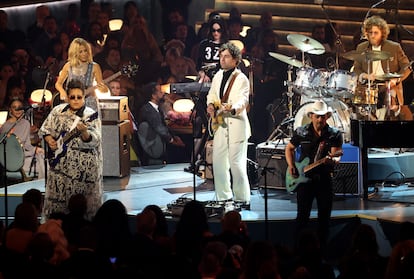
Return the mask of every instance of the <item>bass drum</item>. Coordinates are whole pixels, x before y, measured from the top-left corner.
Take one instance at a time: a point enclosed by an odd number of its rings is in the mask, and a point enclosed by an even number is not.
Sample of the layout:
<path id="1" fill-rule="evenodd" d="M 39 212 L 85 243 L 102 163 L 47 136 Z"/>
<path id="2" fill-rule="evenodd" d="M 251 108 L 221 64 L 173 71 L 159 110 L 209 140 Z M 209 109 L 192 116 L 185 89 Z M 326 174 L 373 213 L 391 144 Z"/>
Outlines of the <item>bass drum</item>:
<path id="1" fill-rule="evenodd" d="M 6 144 L 0 144 L 0 164 L 4 167 L 5 164 L 4 159 L 4 148 L 6 148 L 6 167 L 7 171 L 14 172 L 19 171 L 23 167 L 24 163 L 24 150 L 20 140 L 15 134 L 11 134 L 6 137 Z M 3 138 L 4 133 L 0 134 L 0 138 Z"/>
<path id="2" fill-rule="evenodd" d="M 328 106 L 332 108 L 333 112 L 331 117 L 326 121 L 331 127 L 335 127 L 339 129 L 343 134 L 344 142 L 350 142 L 351 138 L 350 119 L 351 115 L 348 106 L 339 100 L 330 101 L 326 102 Z M 313 102 L 308 102 L 300 106 L 295 115 L 294 124 L 294 129 L 309 123 L 311 122 L 309 117 L 307 115 L 308 111 L 310 111 Z"/>

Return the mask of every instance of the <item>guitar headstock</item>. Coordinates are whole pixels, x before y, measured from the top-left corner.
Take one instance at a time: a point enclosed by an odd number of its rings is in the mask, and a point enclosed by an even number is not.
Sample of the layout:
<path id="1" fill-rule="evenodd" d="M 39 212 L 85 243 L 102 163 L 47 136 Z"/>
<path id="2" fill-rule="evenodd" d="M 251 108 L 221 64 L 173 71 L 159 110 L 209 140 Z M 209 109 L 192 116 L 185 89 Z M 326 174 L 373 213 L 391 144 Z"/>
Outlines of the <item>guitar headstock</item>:
<path id="1" fill-rule="evenodd" d="M 138 70 L 139 66 L 140 65 L 133 64 L 130 64 L 122 66 L 121 72 L 123 75 L 127 75 L 129 77 L 134 76 Z"/>

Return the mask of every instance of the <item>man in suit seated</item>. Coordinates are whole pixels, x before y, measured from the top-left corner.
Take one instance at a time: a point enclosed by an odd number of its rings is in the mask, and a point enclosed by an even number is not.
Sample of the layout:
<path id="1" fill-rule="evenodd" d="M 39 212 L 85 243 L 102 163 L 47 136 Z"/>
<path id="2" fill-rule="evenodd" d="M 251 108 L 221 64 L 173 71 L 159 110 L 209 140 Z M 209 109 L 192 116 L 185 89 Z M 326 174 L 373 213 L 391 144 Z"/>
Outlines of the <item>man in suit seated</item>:
<path id="1" fill-rule="evenodd" d="M 166 144 L 171 144 L 177 146 L 184 147 L 184 144 L 180 137 L 173 135 L 169 130 L 166 124 L 164 114 L 160 106 L 164 99 L 164 92 L 162 92 L 160 84 L 155 82 L 151 82 L 143 86 L 143 92 L 147 102 L 140 108 L 138 120 L 139 124 L 138 131 L 138 137 L 143 151 L 141 161 L 142 165 L 160 165 L 165 163 L 168 161 L 166 149 Z"/>

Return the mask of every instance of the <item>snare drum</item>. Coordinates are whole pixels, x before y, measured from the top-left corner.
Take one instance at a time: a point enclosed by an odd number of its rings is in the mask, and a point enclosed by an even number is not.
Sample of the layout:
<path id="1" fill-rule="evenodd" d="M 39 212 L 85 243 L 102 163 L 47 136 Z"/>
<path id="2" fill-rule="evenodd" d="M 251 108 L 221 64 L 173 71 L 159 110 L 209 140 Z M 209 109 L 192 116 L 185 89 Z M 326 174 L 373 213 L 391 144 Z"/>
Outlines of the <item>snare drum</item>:
<path id="1" fill-rule="evenodd" d="M 6 149 L 6 167 L 7 171 L 13 172 L 18 171 L 23 167 L 24 161 L 24 150 L 20 140 L 15 134 L 10 134 L 6 139 L 6 144 L 0 143 L 0 163 L 3 167 L 5 165 L 4 158 L 4 146 Z M 0 138 L 3 138 L 4 133 L 0 134 Z"/>
<path id="2" fill-rule="evenodd" d="M 378 86 L 376 85 L 372 85 L 369 90 L 367 85 L 358 85 L 356 88 L 353 98 L 352 102 L 357 105 L 372 105 L 377 104 L 378 96 Z"/>
<path id="3" fill-rule="evenodd" d="M 349 98 L 354 94 L 357 84 L 358 79 L 356 73 L 350 72 L 343 70 L 336 70 L 330 74 L 327 84 L 329 94 L 333 96 Z"/>
<path id="4" fill-rule="evenodd" d="M 339 129 L 343 134 L 344 142 L 350 142 L 351 138 L 350 119 L 350 112 L 348 106 L 340 100 L 336 100 L 332 101 L 326 101 L 327 105 L 332 108 L 333 112 L 332 113 L 332 117 L 328 118 L 327 122 L 331 127 L 335 127 Z M 314 101 L 303 104 L 300 108 L 299 108 L 295 116 L 294 123 L 294 129 L 304 125 L 310 123 L 311 121 L 307 114 L 310 110 Z"/>

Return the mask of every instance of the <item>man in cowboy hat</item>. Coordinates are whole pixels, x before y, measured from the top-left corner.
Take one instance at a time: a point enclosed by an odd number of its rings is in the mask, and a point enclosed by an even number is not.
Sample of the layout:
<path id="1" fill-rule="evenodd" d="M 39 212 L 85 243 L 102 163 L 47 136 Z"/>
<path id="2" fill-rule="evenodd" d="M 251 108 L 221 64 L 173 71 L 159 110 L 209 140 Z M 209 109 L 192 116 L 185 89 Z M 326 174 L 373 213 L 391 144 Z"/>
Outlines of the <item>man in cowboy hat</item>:
<path id="1" fill-rule="evenodd" d="M 285 150 L 286 160 L 288 165 L 286 175 L 287 190 L 293 185 L 295 185 L 292 191 L 296 192 L 297 198 L 297 235 L 308 226 L 313 200 L 316 198 L 318 210 L 318 233 L 321 243 L 321 247 L 324 247 L 328 238 L 329 230 L 329 225 L 332 207 L 333 198 L 332 189 L 332 175 L 334 168 L 334 164 L 338 163 L 342 154 L 343 135 L 340 130 L 334 127 L 330 127 L 327 123 L 328 118 L 332 116 L 332 110 L 323 100 L 318 100 L 313 103 L 307 115 L 312 122 L 296 128 Z M 300 154 L 298 162 L 295 161 L 297 148 L 300 148 Z"/>

